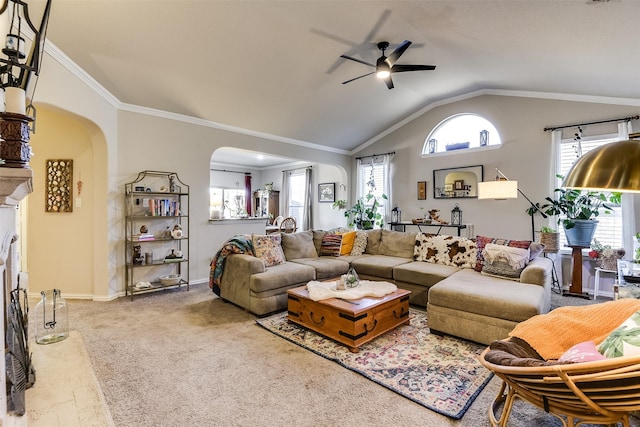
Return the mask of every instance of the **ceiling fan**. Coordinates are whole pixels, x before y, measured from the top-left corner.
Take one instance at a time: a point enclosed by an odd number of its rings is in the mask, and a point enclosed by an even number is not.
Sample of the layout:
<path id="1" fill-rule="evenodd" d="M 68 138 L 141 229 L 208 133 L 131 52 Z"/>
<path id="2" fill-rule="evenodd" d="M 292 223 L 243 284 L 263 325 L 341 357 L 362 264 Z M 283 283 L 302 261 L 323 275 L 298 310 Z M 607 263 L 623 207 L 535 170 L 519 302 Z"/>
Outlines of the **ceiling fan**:
<path id="1" fill-rule="evenodd" d="M 434 70 L 437 66 L 429 65 L 410 65 L 396 64 L 397 61 L 412 43 L 411 41 L 405 40 L 386 58 L 385 51 L 389 46 L 389 42 L 385 41 L 380 42 L 376 45 L 382 52 L 382 56 L 378 58 L 375 65 L 365 61 L 345 55 L 341 55 L 341 57 L 347 59 L 370 66 L 375 68 L 375 71 L 365 74 L 343 82 L 342 84 L 346 84 L 361 78 L 375 73 L 380 78 L 384 80 L 389 90 L 393 89 L 394 85 L 390 74 L 400 72 Z"/>

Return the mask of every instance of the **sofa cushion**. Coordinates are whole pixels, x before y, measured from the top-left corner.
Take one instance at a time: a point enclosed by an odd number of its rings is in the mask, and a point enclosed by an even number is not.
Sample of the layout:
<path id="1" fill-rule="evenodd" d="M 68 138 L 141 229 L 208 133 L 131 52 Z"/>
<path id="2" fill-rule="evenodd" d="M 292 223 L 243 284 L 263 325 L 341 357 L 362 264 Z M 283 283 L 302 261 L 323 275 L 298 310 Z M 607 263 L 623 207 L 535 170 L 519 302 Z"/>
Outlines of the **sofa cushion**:
<path id="1" fill-rule="evenodd" d="M 313 235 L 312 231 L 301 231 L 303 232 L 291 233 L 284 233 L 281 235 L 283 252 L 284 252 L 287 261 L 294 259 L 318 257 L 319 256 L 315 248 L 313 240 Z"/>
<path id="2" fill-rule="evenodd" d="M 462 237 L 442 235 L 428 235 L 420 233 L 416 236 L 413 259 L 417 261 L 423 261 L 445 265 L 454 266 L 462 268 L 473 268 L 477 260 L 476 244 L 470 239 Z"/>
<path id="3" fill-rule="evenodd" d="M 283 292 L 281 288 L 289 288 L 294 285 L 301 284 L 315 279 L 315 271 L 312 267 L 297 263 L 287 262 L 267 268 L 264 273 L 258 273 L 251 275 L 249 285 L 251 294 L 255 296 L 265 296 Z"/>
<path id="4" fill-rule="evenodd" d="M 548 297 L 545 292 L 545 288 L 537 285 L 520 283 L 514 281 L 482 275 L 472 269 L 462 269 L 431 287 L 429 291 L 429 304 L 504 320 L 519 322 L 526 320 L 535 315 L 548 311 Z"/>
<path id="5" fill-rule="evenodd" d="M 338 258 L 332 257 L 317 257 L 313 258 L 306 258 L 293 260 L 293 262 L 309 266 L 314 268 L 316 272 L 316 280 L 320 280 L 338 277 L 343 274 L 346 274 L 349 269 L 349 263 L 342 260 L 342 257 Z"/>
<path id="6" fill-rule="evenodd" d="M 598 349 L 605 357 L 609 358 L 625 356 L 640 355 L 640 339 L 638 339 L 638 333 L 640 330 L 640 311 L 636 311 L 618 327 L 614 330 L 599 344 Z"/>
<path id="7" fill-rule="evenodd" d="M 336 234 L 340 234 L 342 237 L 342 243 L 340 251 L 340 255 L 350 255 L 353 248 L 356 235 L 356 231 L 349 231 L 347 232 L 341 231 Z"/>
<path id="8" fill-rule="evenodd" d="M 416 233 L 410 233 L 383 229 L 381 233 L 381 241 L 378 253 L 380 255 L 385 255 L 397 257 L 402 257 L 411 259 L 413 255 L 416 238 Z"/>
<path id="9" fill-rule="evenodd" d="M 256 256 L 262 260 L 267 267 L 284 263 L 286 261 L 284 253 L 281 246 L 281 233 L 275 233 L 267 235 L 262 235 L 252 234 L 252 242 Z"/>
<path id="10" fill-rule="evenodd" d="M 381 255 L 372 255 L 369 256 L 358 258 L 352 261 L 352 265 L 360 276 L 368 276 L 386 279 L 393 279 L 393 270 L 396 266 L 410 262 L 412 260 L 402 257 L 396 257 Z"/>
<path id="11" fill-rule="evenodd" d="M 529 262 L 530 256 L 529 249 L 524 249 L 488 243 L 483 250 L 484 264 L 481 274 L 488 275 L 515 280 L 519 281 L 521 273 Z"/>
<path id="12" fill-rule="evenodd" d="M 326 233 L 322 238 L 321 248 L 319 255 L 322 256 L 340 256 L 341 247 L 342 243 L 342 235 Z"/>
<path id="13" fill-rule="evenodd" d="M 475 266 L 475 270 L 481 273 L 484 263 L 484 259 L 482 251 L 487 243 L 497 244 L 526 249 L 531 245 L 531 241 L 527 240 L 512 240 L 500 238 L 495 238 L 483 236 L 478 235 L 476 239 L 477 255 L 477 261 Z"/>
<path id="14" fill-rule="evenodd" d="M 418 284 L 425 286 L 431 286 L 458 271 L 459 271 L 459 268 L 453 266 L 416 261 L 403 264 L 393 267 L 393 277 L 395 281 Z"/>
<path id="15" fill-rule="evenodd" d="M 366 230 L 367 236 L 367 243 L 365 251 L 366 254 L 378 255 L 381 242 L 382 233 L 382 229 L 374 229 L 370 230 Z"/>
<path id="16" fill-rule="evenodd" d="M 364 231 L 357 231 L 356 236 L 352 250 L 349 255 L 354 256 L 359 256 L 365 253 L 366 248 L 367 244 L 367 233 Z"/>

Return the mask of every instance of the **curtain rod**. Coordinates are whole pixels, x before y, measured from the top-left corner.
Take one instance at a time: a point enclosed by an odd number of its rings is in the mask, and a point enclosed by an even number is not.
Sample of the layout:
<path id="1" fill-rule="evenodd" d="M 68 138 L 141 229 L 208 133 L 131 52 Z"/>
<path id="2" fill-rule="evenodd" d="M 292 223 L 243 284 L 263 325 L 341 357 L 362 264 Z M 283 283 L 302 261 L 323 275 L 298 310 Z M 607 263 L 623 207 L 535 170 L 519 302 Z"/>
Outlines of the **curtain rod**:
<path id="1" fill-rule="evenodd" d="M 356 160 L 358 160 L 366 158 L 379 156 L 388 155 L 395 155 L 395 151 L 386 153 L 378 154 L 374 154 L 361 157 L 356 157 Z"/>
<path id="2" fill-rule="evenodd" d="M 306 167 L 302 167 L 288 170 L 284 170 L 282 171 L 283 173 L 287 172 L 291 172 L 295 171 L 300 170 L 312 169 L 312 166 L 308 166 Z"/>
<path id="3" fill-rule="evenodd" d="M 210 171 L 222 172 L 229 173 L 239 173 L 247 175 L 251 175 L 251 172 L 245 172 L 228 170 L 220 169 L 210 169 Z"/>
<path id="4" fill-rule="evenodd" d="M 640 118 L 639 114 L 634 116 L 626 117 L 622 118 L 606 120 L 590 122 L 559 126 L 553 127 L 545 127 L 543 131 L 553 131 L 559 129 L 569 128 L 595 124 L 599 124 L 613 122 L 620 122 L 625 121 L 627 122 L 633 120 L 637 120 Z"/>

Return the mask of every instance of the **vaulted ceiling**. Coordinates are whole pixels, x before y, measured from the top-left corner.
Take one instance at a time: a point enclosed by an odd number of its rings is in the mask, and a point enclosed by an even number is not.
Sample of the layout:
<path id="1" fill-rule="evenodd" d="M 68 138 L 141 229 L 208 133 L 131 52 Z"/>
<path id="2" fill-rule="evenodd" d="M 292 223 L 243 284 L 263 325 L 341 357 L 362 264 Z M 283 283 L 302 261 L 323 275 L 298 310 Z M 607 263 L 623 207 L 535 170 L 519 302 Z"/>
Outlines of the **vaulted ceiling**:
<path id="1" fill-rule="evenodd" d="M 48 39 L 122 102 L 187 115 L 284 139 L 314 144 L 340 152 L 350 152 L 420 110 L 441 100 L 483 89 L 546 92 L 559 94 L 627 98 L 636 103 L 640 98 L 640 56 L 635 31 L 640 15 L 640 1 L 546 0 L 513 1 L 499 0 L 424 0 L 420 1 L 312 0 L 287 1 L 157 0 L 53 0 Z M 395 88 L 390 90 L 373 75 L 342 85 L 344 81 L 373 70 L 364 64 L 339 58 L 342 53 L 374 64 L 380 55 L 375 43 L 388 40 L 391 50 L 405 39 L 414 42 L 397 63 L 437 65 L 436 70 L 393 74 Z M 44 0 L 31 0 L 33 10 L 40 10 Z"/>

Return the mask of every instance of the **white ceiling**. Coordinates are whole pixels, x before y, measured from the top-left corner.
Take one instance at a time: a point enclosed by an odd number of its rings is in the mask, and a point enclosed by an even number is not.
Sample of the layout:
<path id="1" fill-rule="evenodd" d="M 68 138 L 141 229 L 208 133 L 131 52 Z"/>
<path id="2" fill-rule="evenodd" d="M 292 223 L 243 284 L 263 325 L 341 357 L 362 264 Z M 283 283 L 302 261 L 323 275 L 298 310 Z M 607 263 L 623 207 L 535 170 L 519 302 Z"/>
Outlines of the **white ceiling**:
<path id="1" fill-rule="evenodd" d="M 351 153 L 366 142 L 420 110 L 440 100 L 482 89 L 514 90 L 622 98 L 640 100 L 640 56 L 635 31 L 640 15 L 640 0 L 589 1 L 585 0 L 424 0 L 420 1 L 310 0 L 230 0 L 54 0 L 47 38 L 122 102 L 182 114 L 285 139 L 314 144 L 336 151 Z M 371 71 L 366 65 L 338 58 L 342 53 L 373 63 L 381 55 L 374 44 L 384 40 L 391 42 L 390 50 L 406 39 L 414 42 L 397 64 L 434 64 L 437 70 L 394 74 L 395 89 L 390 90 L 372 75 L 343 86 L 341 82 Z M 42 8 L 43 0 L 30 0 L 33 15 Z"/>

